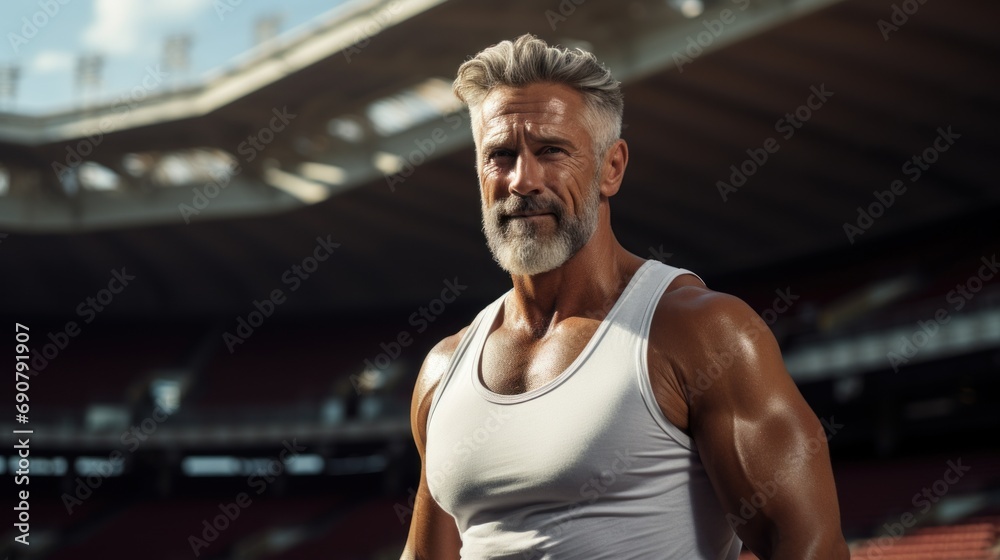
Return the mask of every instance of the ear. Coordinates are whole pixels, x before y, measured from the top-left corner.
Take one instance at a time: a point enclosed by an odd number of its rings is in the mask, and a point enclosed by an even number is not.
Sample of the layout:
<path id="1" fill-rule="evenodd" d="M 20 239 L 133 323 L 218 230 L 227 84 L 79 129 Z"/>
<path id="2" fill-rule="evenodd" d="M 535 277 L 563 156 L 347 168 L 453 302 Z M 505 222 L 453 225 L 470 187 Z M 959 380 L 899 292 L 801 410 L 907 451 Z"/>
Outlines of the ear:
<path id="1" fill-rule="evenodd" d="M 618 191 L 621 185 L 628 161 L 628 150 L 627 143 L 621 139 L 617 139 L 605 156 L 603 164 L 600 191 L 603 196 L 609 197 L 615 195 Z"/>

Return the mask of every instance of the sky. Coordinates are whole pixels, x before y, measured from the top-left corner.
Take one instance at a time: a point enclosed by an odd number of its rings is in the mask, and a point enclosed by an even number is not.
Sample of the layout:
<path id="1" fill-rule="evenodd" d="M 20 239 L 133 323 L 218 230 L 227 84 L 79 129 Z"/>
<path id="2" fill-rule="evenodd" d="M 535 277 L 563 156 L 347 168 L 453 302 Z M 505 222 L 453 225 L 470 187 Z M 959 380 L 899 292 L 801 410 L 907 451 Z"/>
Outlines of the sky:
<path id="1" fill-rule="evenodd" d="M 161 72 L 166 37 L 179 34 L 191 35 L 190 68 L 183 76 L 175 72 L 164 80 L 163 87 L 174 87 L 197 80 L 212 71 L 232 66 L 237 56 L 254 47 L 254 23 L 263 17 L 280 16 L 280 33 L 286 33 L 315 24 L 313 19 L 350 0 L 286 0 L 266 2 L 258 0 L 25 0 L 0 3 L 0 96 L 2 92 L 3 68 L 13 65 L 20 68 L 15 98 L 0 98 L 0 110 L 28 114 L 42 114 L 69 109 L 100 99 L 112 101 L 128 93 L 159 65 Z M 100 87 L 81 93 L 76 83 L 77 59 L 83 55 L 103 55 L 104 61 Z"/>

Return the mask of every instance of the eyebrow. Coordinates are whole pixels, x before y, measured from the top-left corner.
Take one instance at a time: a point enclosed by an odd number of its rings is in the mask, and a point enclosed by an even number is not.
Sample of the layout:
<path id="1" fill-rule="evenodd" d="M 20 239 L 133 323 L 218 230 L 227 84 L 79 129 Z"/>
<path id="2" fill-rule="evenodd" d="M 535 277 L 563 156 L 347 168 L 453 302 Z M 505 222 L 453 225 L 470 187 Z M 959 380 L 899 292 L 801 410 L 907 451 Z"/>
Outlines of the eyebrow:
<path id="1" fill-rule="evenodd" d="M 569 138 L 547 135 L 549 136 L 529 136 L 529 143 L 557 146 L 558 147 L 570 147 L 575 149 L 576 145 Z M 484 153 L 488 153 L 494 150 L 508 145 L 509 136 L 505 134 L 499 134 L 492 137 L 484 139 L 482 145 Z"/>
<path id="2" fill-rule="evenodd" d="M 567 146 L 571 147 L 575 147 L 575 145 L 570 138 L 554 136 L 540 136 L 533 138 L 534 142 L 549 145 L 559 146 L 563 147 Z"/>

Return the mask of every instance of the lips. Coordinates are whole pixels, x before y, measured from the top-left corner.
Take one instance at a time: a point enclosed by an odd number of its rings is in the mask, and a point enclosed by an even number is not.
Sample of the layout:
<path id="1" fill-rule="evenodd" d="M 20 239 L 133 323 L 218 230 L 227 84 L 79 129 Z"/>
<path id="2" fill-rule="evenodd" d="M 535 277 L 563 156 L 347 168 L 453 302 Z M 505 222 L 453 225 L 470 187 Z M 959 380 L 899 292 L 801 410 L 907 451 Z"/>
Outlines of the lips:
<path id="1" fill-rule="evenodd" d="M 509 219 L 522 219 L 539 217 L 544 216 L 554 216 L 554 214 L 545 212 L 547 213 L 516 214 L 506 216 Z"/>

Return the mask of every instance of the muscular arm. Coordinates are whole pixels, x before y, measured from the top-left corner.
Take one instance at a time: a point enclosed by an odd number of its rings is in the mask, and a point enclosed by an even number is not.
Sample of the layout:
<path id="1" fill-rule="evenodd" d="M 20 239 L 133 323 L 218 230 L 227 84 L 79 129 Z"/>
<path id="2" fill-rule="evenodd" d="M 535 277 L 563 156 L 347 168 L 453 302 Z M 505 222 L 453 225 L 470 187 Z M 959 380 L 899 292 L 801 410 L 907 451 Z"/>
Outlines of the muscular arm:
<path id="1" fill-rule="evenodd" d="M 840 528 L 839 510 L 824 428 L 796 388 L 783 363 L 777 342 L 761 318 L 740 299 L 698 287 L 683 287 L 662 297 L 651 337 L 651 365 L 655 375 L 662 376 L 656 396 L 672 421 L 677 418 L 677 393 L 686 404 L 686 414 L 674 422 L 693 437 L 701 459 L 731 525 L 747 546 L 763 559 L 848 559 L 849 553 Z"/>
<path id="2" fill-rule="evenodd" d="M 447 370 L 449 362 L 465 330 L 443 340 L 434 347 L 425 359 L 415 385 L 411 403 L 411 431 L 421 459 L 421 474 L 407 541 L 400 560 L 458 560 L 461 543 L 454 518 L 440 508 L 431 496 L 427 486 L 425 463 L 426 424 L 433 396 Z"/>

